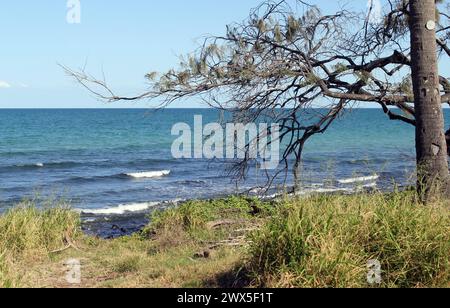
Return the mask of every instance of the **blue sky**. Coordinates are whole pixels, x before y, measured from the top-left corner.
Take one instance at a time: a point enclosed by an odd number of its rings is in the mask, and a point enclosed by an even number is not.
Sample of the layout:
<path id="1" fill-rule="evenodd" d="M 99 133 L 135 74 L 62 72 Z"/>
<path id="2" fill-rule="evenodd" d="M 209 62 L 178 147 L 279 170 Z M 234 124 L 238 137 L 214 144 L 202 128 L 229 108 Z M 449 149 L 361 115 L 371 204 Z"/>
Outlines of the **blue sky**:
<path id="1" fill-rule="evenodd" d="M 144 75 L 151 71 L 165 71 L 178 63 L 178 55 L 192 51 L 204 34 L 223 34 L 226 24 L 244 19 L 248 14 L 249 10 L 259 4 L 262 0 L 229 0 L 225 1 L 211 0 L 167 0 L 163 1 L 151 0 L 112 1 L 108 0 L 81 0 L 81 24 L 70 24 L 66 22 L 67 8 L 67 0 L 42 0 L 38 1 L 16 0 L 3 2 L 0 12 L 0 108 L 78 108 L 115 107 L 148 107 L 149 103 L 117 103 L 110 105 L 97 101 L 72 80 L 65 75 L 57 63 L 74 68 L 82 67 L 87 62 L 87 71 L 97 74 L 103 69 L 111 86 L 122 94 L 131 94 L 145 90 L 146 85 Z M 327 0 L 312 0 L 326 10 L 334 11 L 339 2 Z M 364 8 L 368 2 L 364 0 L 348 0 L 346 6 Z M 194 101 L 188 106 L 197 106 Z"/>

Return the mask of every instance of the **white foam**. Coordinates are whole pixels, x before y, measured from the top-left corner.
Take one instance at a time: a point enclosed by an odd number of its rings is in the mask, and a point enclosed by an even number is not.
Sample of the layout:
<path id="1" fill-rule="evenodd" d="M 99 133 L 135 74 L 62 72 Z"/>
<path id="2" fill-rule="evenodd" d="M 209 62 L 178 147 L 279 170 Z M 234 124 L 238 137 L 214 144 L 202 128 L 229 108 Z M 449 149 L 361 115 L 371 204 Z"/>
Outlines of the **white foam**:
<path id="1" fill-rule="evenodd" d="M 42 163 L 36 163 L 35 165 L 36 167 L 40 167 L 40 168 L 44 167 L 44 164 Z"/>
<path id="2" fill-rule="evenodd" d="M 160 203 L 156 202 L 148 202 L 146 203 L 141 203 L 125 204 L 114 207 L 109 208 L 97 209 L 79 209 L 78 211 L 82 213 L 82 214 L 103 215 L 122 215 L 126 213 L 137 212 L 141 212 L 153 207 L 158 204 Z"/>
<path id="3" fill-rule="evenodd" d="M 305 195 L 316 194 L 320 194 L 341 193 L 350 193 L 354 192 L 354 189 L 346 188 L 316 188 L 312 189 L 306 189 L 298 192 L 296 195 Z"/>
<path id="4" fill-rule="evenodd" d="M 361 183 L 364 182 L 375 181 L 379 179 L 379 176 L 377 175 L 373 175 L 375 176 L 359 177 L 346 179 L 338 180 L 338 183 L 343 184 Z"/>
<path id="5" fill-rule="evenodd" d="M 286 195 L 290 197 L 299 196 L 308 196 L 316 194 L 320 194 L 341 193 L 353 193 L 357 190 L 350 188 L 305 188 L 295 193 L 291 193 Z M 275 194 L 263 196 L 262 199 L 265 200 L 269 200 L 284 196 L 284 194 L 282 193 L 275 193 Z"/>
<path id="6" fill-rule="evenodd" d="M 256 188 L 252 188 L 249 192 L 251 194 L 262 194 L 266 192 L 266 189 L 262 187 L 254 187 Z"/>
<path id="7" fill-rule="evenodd" d="M 161 171 L 152 171 L 146 172 L 130 173 L 126 174 L 127 176 L 135 178 L 155 178 L 167 176 L 172 172 L 169 170 L 163 170 Z"/>
<path id="8" fill-rule="evenodd" d="M 364 188 L 372 188 L 377 187 L 377 183 L 375 182 L 361 186 Z"/>
<path id="9" fill-rule="evenodd" d="M 277 193 L 273 194 L 264 196 L 261 197 L 262 200 L 270 200 L 283 196 L 283 194 Z"/>

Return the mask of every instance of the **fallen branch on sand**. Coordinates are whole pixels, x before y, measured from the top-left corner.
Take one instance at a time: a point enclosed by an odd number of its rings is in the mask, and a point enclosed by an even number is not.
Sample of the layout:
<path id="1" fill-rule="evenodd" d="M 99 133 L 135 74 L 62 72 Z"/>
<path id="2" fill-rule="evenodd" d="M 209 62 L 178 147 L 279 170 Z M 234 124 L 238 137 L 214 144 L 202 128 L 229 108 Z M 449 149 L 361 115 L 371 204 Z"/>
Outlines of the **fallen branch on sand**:
<path id="1" fill-rule="evenodd" d="M 214 221 L 207 223 L 206 227 L 210 230 L 216 229 L 220 227 L 227 226 L 231 225 L 242 224 L 246 222 L 247 221 L 243 219 L 237 220 L 224 219 L 226 220 L 223 220 Z"/>
<path id="2" fill-rule="evenodd" d="M 71 239 L 69 235 L 66 233 L 64 238 L 64 242 L 68 243 L 66 244 L 68 245 L 63 248 L 59 249 L 49 252 L 52 254 L 55 254 L 63 252 L 71 248 L 72 248 L 78 251 L 81 251 L 74 243 Z"/>

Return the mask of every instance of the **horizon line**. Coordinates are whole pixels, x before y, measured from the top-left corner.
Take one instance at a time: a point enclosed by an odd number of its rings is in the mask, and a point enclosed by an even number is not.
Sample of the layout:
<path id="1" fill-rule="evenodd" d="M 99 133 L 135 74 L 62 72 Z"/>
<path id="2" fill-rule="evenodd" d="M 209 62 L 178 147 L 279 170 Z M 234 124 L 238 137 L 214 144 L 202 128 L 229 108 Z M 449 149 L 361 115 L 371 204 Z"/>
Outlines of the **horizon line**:
<path id="1" fill-rule="evenodd" d="M 211 109 L 222 110 L 217 108 L 211 107 L 166 107 L 162 108 L 154 107 L 0 107 L 0 110 L 134 110 L 154 110 L 177 109 Z M 375 106 L 373 107 L 349 107 L 346 109 L 383 109 L 379 106 Z M 329 108 L 323 107 L 310 107 L 309 109 L 327 109 Z M 442 107 L 445 109 L 450 107 Z M 394 110 L 397 107 L 393 107 Z M 229 109 L 232 110 L 232 108 Z"/>

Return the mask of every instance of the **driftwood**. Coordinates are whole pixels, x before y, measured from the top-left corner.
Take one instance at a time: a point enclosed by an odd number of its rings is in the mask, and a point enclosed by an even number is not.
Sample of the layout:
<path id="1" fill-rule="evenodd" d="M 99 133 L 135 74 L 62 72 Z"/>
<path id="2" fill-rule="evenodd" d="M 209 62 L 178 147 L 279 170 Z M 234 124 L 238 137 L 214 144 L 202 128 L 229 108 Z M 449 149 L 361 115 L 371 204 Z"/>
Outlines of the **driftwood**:
<path id="1" fill-rule="evenodd" d="M 207 225 L 206 226 L 208 230 L 213 230 L 224 226 L 228 226 L 232 225 L 241 224 L 245 223 L 247 221 L 244 219 L 235 220 L 229 219 L 226 219 L 222 220 L 214 221 L 207 223 Z"/>
<path id="2" fill-rule="evenodd" d="M 223 246 L 234 247 L 243 246 L 248 243 L 245 236 L 240 236 L 238 237 L 230 238 L 230 239 L 217 242 L 207 248 L 210 250 L 213 250 Z"/>
<path id="3" fill-rule="evenodd" d="M 217 241 L 202 241 L 206 248 L 196 253 L 193 260 L 196 259 L 207 259 L 211 257 L 213 251 L 219 248 L 224 247 L 239 247 L 244 246 L 252 242 L 248 240 L 246 234 L 247 234 L 258 229 L 259 225 L 254 224 L 250 225 L 248 224 L 248 220 L 242 219 L 235 220 L 231 219 L 225 219 L 209 222 L 206 226 L 208 230 L 213 230 L 221 227 L 235 225 L 239 225 L 240 229 L 231 230 L 229 238 L 225 240 Z M 236 235 L 236 233 L 241 234 L 243 233 L 243 235 Z"/>
<path id="4" fill-rule="evenodd" d="M 66 233 L 64 238 L 64 242 L 68 243 L 66 244 L 68 245 L 60 249 L 55 250 L 50 252 L 52 254 L 60 253 L 65 251 L 71 248 L 72 248 L 78 251 L 81 251 L 74 243 L 71 239 L 67 232 Z"/>
<path id="5" fill-rule="evenodd" d="M 212 242 L 206 243 L 210 245 L 206 248 L 206 249 L 199 252 L 194 255 L 195 260 L 196 259 L 207 259 L 211 257 L 213 251 L 221 247 L 241 247 L 251 242 L 247 240 L 245 236 L 239 236 L 237 237 L 233 237 L 226 240 L 224 240 L 217 242 Z"/>
<path id="6" fill-rule="evenodd" d="M 54 254 L 64 252 L 64 251 L 69 249 L 73 247 L 73 245 L 71 244 L 67 245 L 66 247 L 59 249 L 51 251 L 50 253 Z"/>

